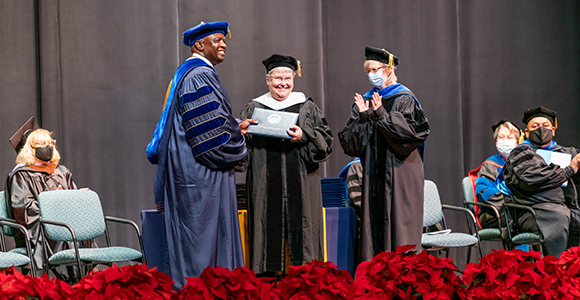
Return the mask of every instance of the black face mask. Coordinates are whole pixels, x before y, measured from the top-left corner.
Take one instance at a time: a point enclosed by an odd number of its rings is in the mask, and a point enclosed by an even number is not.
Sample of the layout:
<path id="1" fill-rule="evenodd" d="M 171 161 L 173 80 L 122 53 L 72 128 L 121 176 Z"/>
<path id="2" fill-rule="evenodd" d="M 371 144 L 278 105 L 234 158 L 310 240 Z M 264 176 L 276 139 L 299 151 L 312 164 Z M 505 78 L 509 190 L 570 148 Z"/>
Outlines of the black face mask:
<path id="1" fill-rule="evenodd" d="M 47 162 L 51 160 L 53 156 L 53 147 L 51 146 L 46 146 L 44 147 L 40 147 L 35 149 L 35 157 L 39 159 L 40 160 L 45 161 Z"/>
<path id="2" fill-rule="evenodd" d="M 547 144 L 550 143 L 553 137 L 553 133 L 552 130 L 544 127 L 540 127 L 532 131 L 529 131 L 529 140 L 533 145 L 538 146 L 542 146 Z"/>

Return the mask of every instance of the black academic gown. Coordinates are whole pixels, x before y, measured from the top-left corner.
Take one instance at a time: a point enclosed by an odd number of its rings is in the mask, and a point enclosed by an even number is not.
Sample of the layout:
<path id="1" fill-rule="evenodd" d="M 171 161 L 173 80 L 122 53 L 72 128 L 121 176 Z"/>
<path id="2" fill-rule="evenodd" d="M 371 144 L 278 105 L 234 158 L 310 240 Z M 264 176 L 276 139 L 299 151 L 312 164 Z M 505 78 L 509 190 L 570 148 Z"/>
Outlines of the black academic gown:
<path id="1" fill-rule="evenodd" d="M 332 133 L 323 114 L 310 98 L 304 102 L 296 104 L 279 111 L 299 113 L 297 124 L 303 131 L 302 141 L 296 142 L 253 135 L 247 138 L 248 155 L 245 165 L 247 172 L 246 179 L 248 206 L 248 228 L 250 243 L 249 267 L 257 273 L 279 271 L 283 271 L 285 266 L 284 243 L 288 240 L 291 265 L 297 266 L 310 261 L 324 259 L 323 234 L 322 201 L 319 168 L 319 163 L 326 160 L 331 155 Z M 240 119 L 250 119 L 255 108 L 272 109 L 272 108 L 252 100 L 243 109 L 240 114 Z"/>
<path id="2" fill-rule="evenodd" d="M 570 208 L 578 210 L 578 195 L 577 186 L 579 179 L 572 171 L 571 167 L 562 168 L 553 164 L 548 165 L 542 157 L 536 153 L 536 149 L 528 143 L 524 142 L 512 150 L 506 161 L 503 171 L 505 181 L 513 196 L 515 203 L 530 206 L 535 209 L 538 227 L 544 237 L 544 253 L 558 257 L 566 249 L 570 222 Z M 551 150 L 556 152 L 569 153 L 574 157 L 578 152 L 577 148 L 556 146 Z M 567 181 L 567 186 L 562 188 L 562 184 Z M 524 218 L 519 218 L 520 224 Z"/>
<path id="3" fill-rule="evenodd" d="M 44 254 L 44 243 L 47 243 L 41 233 L 40 226 L 40 212 L 38 200 L 38 196 L 41 192 L 55 190 L 60 186 L 64 189 L 75 189 L 77 188 L 72 179 L 72 175 L 68 168 L 60 164 L 51 174 L 35 170 L 29 167 L 19 167 L 8 175 L 5 188 L 6 194 L 6 200 L 8 216 L 14 219 L 17 223 L 26 227 L 30 238 L 34 261 L 37 268 L 42 269 L 44 262 L 45 256 L 49 256 L 53 253 Z M 20 231 L 15 231 L 15 241 L 17 247 L 25 247 L 25 240 Z M 47 248 L 50 252 L 56 244 L 51 241 Z"/>
<path id="4" fill-rule="evenodd" d="M 362 261 L 369 260 L 381 251 L 395 251 L 396 247 L 411 244 L 420 248 L 423 223 L 424 166 L 418 147 L 425 141 L 430 132 L 428 121 L 418 101 L 409 94 L 397 94 L 383 97 L 381 107 L 374 112 L 371 107 L 365 112 L 359 113 L 358 107 L 354 104 L 346 126 L 338 134 L 342 148 L 347 155 L 361 158 L 364 171 L 360 237 L 358 259 Z"/>

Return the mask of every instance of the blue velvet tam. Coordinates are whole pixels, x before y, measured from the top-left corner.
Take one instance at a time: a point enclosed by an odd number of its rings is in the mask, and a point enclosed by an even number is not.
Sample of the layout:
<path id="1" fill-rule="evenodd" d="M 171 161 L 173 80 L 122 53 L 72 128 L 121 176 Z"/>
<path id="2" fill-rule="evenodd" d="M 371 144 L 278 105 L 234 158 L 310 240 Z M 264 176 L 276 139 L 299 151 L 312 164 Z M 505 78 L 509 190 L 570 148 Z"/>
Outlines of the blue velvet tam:
<path id="1" fill-rule="evenodd" d="M 226 22 L 212 22 L 206 23 L 202 22 L 194 27 L 187 30 L 183 33 L 183 43 L 190 47 L 198 40 L 215 33 L 220 33 L 224 34 L 224 36 L 228 34 L 229 28 L 229 24 Z"/>

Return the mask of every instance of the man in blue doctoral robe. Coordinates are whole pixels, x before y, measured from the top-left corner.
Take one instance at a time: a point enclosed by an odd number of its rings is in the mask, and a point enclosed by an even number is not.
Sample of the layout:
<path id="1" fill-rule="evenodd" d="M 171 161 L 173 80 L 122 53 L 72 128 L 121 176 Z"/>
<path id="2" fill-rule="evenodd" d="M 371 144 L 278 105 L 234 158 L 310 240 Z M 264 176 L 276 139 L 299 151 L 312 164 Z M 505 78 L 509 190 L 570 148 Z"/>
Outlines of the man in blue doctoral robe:
<path id="1" fill-rule="evenodd" d="M 191 48 L 193 55 L 178 68 L 169 86 L 163 112 L 152 139 L 147 148 L 148 159 L 157 166 L 155 178 L 155 202 L 164 206 L 168 256 L 170 275 L 175 282 L 175 289 L 181 289 L 186 282 L 185 277 L 198 277 L 205 267 L 219 266 L 231 269 L 244 265 L 238 221 L 234 172 L 233 168 L 246 156 L 245 141 L 237 121 L 231 114 L 231 104 L 213 67 L 225 59 L 225 38 L 229 25 L 225 22 L 202 23 L 183 33 L 183 42 Z"/>

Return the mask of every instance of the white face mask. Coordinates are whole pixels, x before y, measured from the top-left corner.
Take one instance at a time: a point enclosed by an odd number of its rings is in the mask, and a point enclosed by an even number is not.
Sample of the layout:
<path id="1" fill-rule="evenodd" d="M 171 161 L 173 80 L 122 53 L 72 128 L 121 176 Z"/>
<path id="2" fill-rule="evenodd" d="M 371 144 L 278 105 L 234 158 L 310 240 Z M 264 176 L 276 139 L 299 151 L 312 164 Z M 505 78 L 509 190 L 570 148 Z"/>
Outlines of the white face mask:
<path id="1" fill-rule="evenodd" d="M 386 79 L 382 76 L 381 72 L 383 71 L 379 70 L 378 71 L 374 73 L 370 72 L 368 74 L 369 81 L 376 87 L 381 89 L 384 84 Z"/>
<path id="2" fill-rule="evenodd" d="M 496 147 L 499 154 L 503 156 L 507 157 L 512 150 L 516 147 L 516 141 L 512 139 L 500 139 L 496 141 L 498 142 Z"/>

